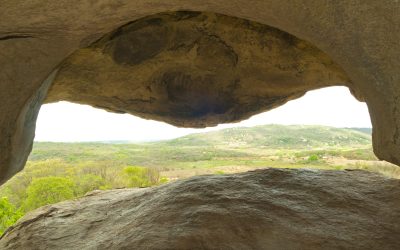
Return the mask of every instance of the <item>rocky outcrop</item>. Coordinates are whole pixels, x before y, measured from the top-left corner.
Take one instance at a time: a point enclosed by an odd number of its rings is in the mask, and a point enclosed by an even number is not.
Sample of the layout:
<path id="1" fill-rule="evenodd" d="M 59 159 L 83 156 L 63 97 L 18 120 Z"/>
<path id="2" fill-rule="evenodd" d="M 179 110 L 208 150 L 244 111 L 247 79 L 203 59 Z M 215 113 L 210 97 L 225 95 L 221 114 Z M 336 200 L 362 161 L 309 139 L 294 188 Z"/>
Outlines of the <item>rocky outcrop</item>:
<path id="1" fill-rule="evenodd" d="M 88 47 L 78 50 L 64 61 L 48 94 L 46 102 L 52 102 L 63 100 L 100 107 L 114 112 L 129 113 L 146 118 L 160 120 L 182 127 L 197 127 L 214 126 L 222 122 L 235 122 L 249 117 L 254 114 L 274 108 L 302 95 L 308 90 L 325 86 L 340 85 L 349 85 L 350 81 L 342 69 L 325 54 L 309 43 L 277 29 L 251 21 L 217 14 L 184 11 L 153 15 L 130 23 L 106 35 Z"/>
<path id="2" fill-rule="evenodd" d="M 398 68 L 400 64 L 400 1 L 383 0 L 341 1 L 300 0 L 296 1 L 256 0 L 217 1 L 213 0 L 141 0 L 131 1 L 31 0 L 2 0 L 0 12 L 0 184 L 23 168 L 33 140 L 37 113 L 43 101 L 68 100 L 92 105 L 116 112 L 128 112 L 147 118 L 162 120 L 180 126 L 197 127 L 215 125 L 221 122 L 238 121 L 258 112 L 268 110 L 300 96 L 311 89 L 334 85 L 347 85 L 357 98 L 367 102 L 372 119 L 374 150 L 378 157 L 400 165 L 400 91 L 399 87 L 400 75 Z"/>
<path id="3" fill-rule="evenodd" d="M 400 181 L 396 179 L 389 179 L 379 175 L 362 171 L 338 171 L 271 169 L 265 169 L 240 174 L 213 176 L 199 176 L 153 188 L 139 189 L 124 189 L 108 191 L 96 191 L 80 199 L 41 208 L 27 215 L 3 235 L 0 241 L 0 249 L 196 249 L 381 249 L 397 249 L 400 244 Z"/>

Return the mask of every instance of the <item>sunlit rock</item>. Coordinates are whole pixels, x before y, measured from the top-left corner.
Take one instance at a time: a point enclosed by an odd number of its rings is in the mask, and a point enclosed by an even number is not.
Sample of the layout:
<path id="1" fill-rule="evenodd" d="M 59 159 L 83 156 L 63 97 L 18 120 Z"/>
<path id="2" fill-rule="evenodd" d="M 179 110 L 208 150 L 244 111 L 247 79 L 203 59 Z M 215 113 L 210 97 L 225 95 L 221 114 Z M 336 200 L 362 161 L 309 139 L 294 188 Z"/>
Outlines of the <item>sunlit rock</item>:
<path id="1" fill-rule="evenodd" d="M 361 171 L 339 171 L 267 169 L 232 175 L 200 176 L 153 188 L 137 189 L 125 189 L 106 191 L 95 191 L 80 199 L 44 207 L 28 214 L 16 225 L 7 231 L 0 240 L 0 248 L 13 250 L 24 249 L 361 249 L 397 249 L 400 244 L 400 180 L 386 178 L 377 174 Z"/>

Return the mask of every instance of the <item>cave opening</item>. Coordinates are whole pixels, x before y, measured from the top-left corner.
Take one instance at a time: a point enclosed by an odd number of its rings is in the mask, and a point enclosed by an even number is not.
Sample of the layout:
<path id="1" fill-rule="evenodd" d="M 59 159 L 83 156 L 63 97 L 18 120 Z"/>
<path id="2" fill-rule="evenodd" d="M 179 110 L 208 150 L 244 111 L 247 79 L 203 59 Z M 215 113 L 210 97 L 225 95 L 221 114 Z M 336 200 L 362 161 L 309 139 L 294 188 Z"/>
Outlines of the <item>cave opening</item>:
<path id="1" fill-rule="evenodd" d="M 398 245 L 399 217 L 398 182 L 399 169 L 378 159 L 399 164 L 399 105 L 396 68 L 398 57 L 395 48 L 398 32 L 392 32 L 398 16 L 391 5 L 366 1 L 355 4 L 342 2 L 322 3 L 287 3 L 280 1 L 237 2 L 228 6 L 212 0 L 201 6 L 193 1 L 173 1 L 161 4 L 157 1 L 131 1 L 109 4 L 105 1 L 84 6 L 85 2 L 77 3 L 67 14 L 64 0 L 50 5 L 44 0 L 14 7 L 11 0 L 4 3 L 8 11 L 0 32 L 0 63 L 4 66 L 0 74 L 0 100 L 4 115 L 0 119 L 0 129 L 4 139 L 0 141 L 0 181 L 2 194 L 19 193 L 23 199 L 12 199 L 22 205 L 17 209 L 8 199 L 0 198 L 0 204 L 10 216 L 1 223 L 9 226 L 22 214 L 39 206 L 88 194 L 81 199 L 40 208 L 24 218 L 0 237 L 0 249 L 87 247 L 106 249 L 123 248 L 186 249 L 195 246 L 206 248 L 237 248 L 300 249 L 341 248 L 345 249 L 394 248 Z M 99 144 L 90 137 L 105 121 L 89 126 L 85 143 L 37 142 L 32 149 L 38 112 L 42 104 L 64 101 L 88 105 L 109 111 L 163 122 L 183 128 L 204 128 L 243 121 L 265 111 L 284 109 L 311 91 L 333 86 L 347 86 L 354 97 L 367 104 L 371 120 L 356 128 L 333 128 L 324 126 L 274 125 L 217 130 L 165 140 L 129 143 L 101 138 Z M 317 102 L 306 114 L 315 119 L 321 102 Z M 12 13 L 23 9 L 24 21 L 13 19 Z M 339 124 L 341 115 L 325 110 L 333 121 Z M 341 96 L 335 100 L 336 109 L 345 102 Z M 347 120 L 355 120 L 357 112 L 351 112 Z M 291 117 L 302 116 L 301 112 L 295 111 Z M 65 128 L 62 136 L 71 137 Z M 26 185 L 26 191 L 20 188 L 19 182 Z M 359 170 L 372 170 L 380 174 Z"/>
<path id="2" fill-rule="evenodd" d="M 17 197 L 10 200 L 21 207 L 24 193 L 17 191 L 24 186 L 27 191 L 33 180 L 38 178 L 57 177 L 74 180 L 76 190 L 71 192 L 78 196 L 93 190 L 130 187 L 143 187 L 205 174 L 230 174 L 266 168 L 318 169 L 329 170 L 362 169 L 380 173 L 393 178 L 400 178 L 400 173 L 396 167 L 388 163 L 379 161 L 373 154 L 371 136 L 372 130 L 368 110 L 365 104 L 356 100 L 346 87 L 330 87 L 312 91 L 303 96 L 271 111 L 259 114 L 240 122 L 204 128 L 181 128 L 157 121 L 144 119 L 127 114 L 118 114 L 84 105 L 62 102 L 42 105 L 37 122 L 35 142 L 33 150 L 27 163 L 27 168 L 13 178 L 0 189 L 0 194 Z M 139 172 L 145 169 L 151 169 L 146 172 Z"/>
<path id="3" fill-rule="evenodd" d="M 2 171 L 3 181 L 22 169 L 31 149 L 37 113 L 42 103 L 65 101 L 89 105 L 117 113 L 129 113 L 142 118 L 163 121 L 176 126 L 183 127 L 202 128 L 230 122 L 238 122 L 259 113 L 271 110 L 302 96 L 308 91 L 331 86 L 347 86 L 358 100 L 366 101 L 363 91 L 350 79 L 345 71 L 331 57 L 309 42 L 276 28 L 263 24 L 235 17 L 215 13 L 188 11 L 160 13 L 144 17 L 125 24 L 101 36 L 93 37 L 91 41 L 85 40 L 85 45 L 71 54 L 50 74 L 36 94 L 26 105 L 18 119 L 19 124 L 7 161 L 3 166 L 8 171 Z M 375 125 L 375 115 L 371 116 L 374 127 L 373 138 L 377 138 L 380 131 Z M 374 142 L 374 150 L 380 159 L 382 151 Z M 390 157 L 389 161 L 396 162 Z"/>
<path id="4" fill-rule="evenodd" d="M 371 136 L 372 130 L 367 107 L 353 97 L 347 87 L 330 87 L 312 91 L 301 97 L 271 111 L 259 114 L 238 123 L 223 124 L 216 127 L 198 128 L 181 128 L 153 120 L 147 120 L 127 114 L 120 114 L 109 112 L 86 105 L 63 102 L 42 105 L 37 122 L 35 143 L 25 168 L 0 188 L 0 197 L 7 197 L 7 201 L 20 211 L 21 215 L 42 206 L 86 195 L 99 190 L 107 190 L 154 187 L 196 176 L 209 175 L 209 177 L 272 169 L 322 170 L 339 171 L 360 170 L 378 173 L 391 178 L 400 178 L 400 171 L 397 166 L 379 160 L 373 155 Z"/>

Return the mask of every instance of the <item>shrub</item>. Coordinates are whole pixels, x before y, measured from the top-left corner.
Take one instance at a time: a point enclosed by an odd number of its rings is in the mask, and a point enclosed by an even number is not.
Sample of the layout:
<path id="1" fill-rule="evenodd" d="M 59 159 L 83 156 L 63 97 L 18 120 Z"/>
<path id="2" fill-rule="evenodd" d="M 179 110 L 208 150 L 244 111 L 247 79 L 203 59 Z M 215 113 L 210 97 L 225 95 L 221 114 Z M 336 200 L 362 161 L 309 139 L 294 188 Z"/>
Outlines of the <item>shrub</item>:
<path id="1" fill-rule="evenodd" d="M 21 211 L 16 209 L 8 200 L 6 197 L 2 197 L 1 199 L 0 197 L 0 235 L 2 235 L 5 230 L 16 222 L 23 215 Z"/>
<path id="2" fill-rule="evenodd" d="M 225 174 L 225 172 L 221 170 L 218 170 L 213 173 L 217 175 L 221 175 Z"/>
<path id="3" fill-rule="evenodd" d="M 45 177 L 34 179 L 28 187 L 26 192 L 27 196 L 22 206 L 24 211 L 29 211 L 45 205 L 52 204 L 62 201 L 74 198 L 75 196 L 74 191 L 75 185 L 69 178 L 50 176 L 49 177 Z"/>
<path id="4" fill-rule="evenodd" d="M 159 184 L 163 184 L 168 183 L 169 179 L 166 177 L 161 177 L 159 183 Z"/>
<path id="5" fill-rule="evenodd" d="M 310 162 L 314 162 L 319 160 L 319 156 L 315 154 L 312 154 L 314 155 L 310 155 L 308 158 L 309 163 Z"/>
<path id="6" fill-rule="evenodd" d="M 106 183 L 104 179 L 100 176 L 92 174 L 86 174 L 82 176 L 81 176 L 75 180 L 74 179 L 76 187 L 75 190 L 75 195 L 80 196 L 85 194 L 88 192 L 98 189 L 103 189 L 106 185 Z"/>
<path id="7" fill-rule="evenodd" d="M 127 183 L 127 187 L 147 187 L 159 184 L 160 180 L 159 170 L 152 168 L 141 167 L 135 166 L 128 166 L 123 169 L 123 173 L 126 179 Z"/>

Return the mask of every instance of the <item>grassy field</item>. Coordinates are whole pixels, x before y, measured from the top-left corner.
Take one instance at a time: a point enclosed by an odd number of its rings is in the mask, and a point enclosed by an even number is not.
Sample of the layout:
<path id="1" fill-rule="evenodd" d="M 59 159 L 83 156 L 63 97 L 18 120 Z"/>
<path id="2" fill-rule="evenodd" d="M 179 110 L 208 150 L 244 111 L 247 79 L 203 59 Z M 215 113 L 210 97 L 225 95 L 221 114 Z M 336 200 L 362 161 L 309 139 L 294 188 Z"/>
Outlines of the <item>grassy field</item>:
<path id="1" fill-rule="evenodd" d="M 87 192 L 97 189 L 105 189 L 129 187 L 144 187 L 162 184 L 166 182 L 201 174 L 218 174 L 242 172 L 258 168 L 309 168 L 335 170 L 358 169 L 378 172 L 393 178 L 400 178 L 400 168 L 377 160 L 372 151 L 370 129 L 343 129 L 320 126 L 290 126 L 268 125 L 249 128 L 234 128 L 199 134 L 193 134 L 172 140 L 146 143 L 51 143 L 47 142 L 35 143 L 25 169 L 0 188 L 0 233 L 15 222 L 23 214 L 40 206 L 84 195 Z"/>

